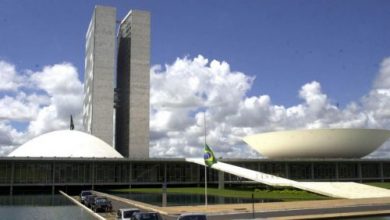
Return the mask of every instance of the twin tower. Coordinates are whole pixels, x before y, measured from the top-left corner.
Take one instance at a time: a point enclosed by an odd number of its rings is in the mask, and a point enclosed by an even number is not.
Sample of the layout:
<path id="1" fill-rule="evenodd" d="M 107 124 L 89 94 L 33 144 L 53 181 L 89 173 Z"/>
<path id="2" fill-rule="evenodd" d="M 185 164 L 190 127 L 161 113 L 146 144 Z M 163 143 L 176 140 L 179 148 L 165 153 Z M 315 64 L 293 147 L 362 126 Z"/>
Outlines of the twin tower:
<path id="1" fill-rule="evenodd" d="M 111 7 L 96 6 L 86 35 L 84 89 L 83 120 L 84 130 L 115 147 L 117 151 L 125 157 L 136 159 L 149 158 L 149 103 L 150 81 L 150 13 L 145 11 L 132 10 L 120 21 L 116 21 L 116 9 Z"/>

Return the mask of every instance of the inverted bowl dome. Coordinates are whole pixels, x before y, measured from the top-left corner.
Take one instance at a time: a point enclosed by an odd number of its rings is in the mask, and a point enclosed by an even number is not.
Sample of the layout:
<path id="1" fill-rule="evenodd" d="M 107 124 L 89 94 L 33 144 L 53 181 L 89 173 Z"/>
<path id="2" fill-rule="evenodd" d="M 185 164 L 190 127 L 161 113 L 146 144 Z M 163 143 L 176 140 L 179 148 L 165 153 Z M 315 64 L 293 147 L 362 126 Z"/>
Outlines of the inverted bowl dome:
<path id="1" fill-rule="evenodd" d="M 248 136 L 243 139 L 247 144 L 266 157 L 271 158 L 361 158 L 371 153 L 383 144 L 390 136 L 390 130 L 372 129 L 313 129 L 311 130 L 306 130 L 284 131 L 264 133 Z"/>
<path id="2" fill-rule="evenodd" d="M 101 158 L 124 158 L 114 148 L 98 138 L 89 134 L 83 132 L 72 130 L 60 130 L 41 135 L 27 142 L 16 149 L 7 156 L 12 157 L 81 157 L 94 158 L 92 157 Z"/>

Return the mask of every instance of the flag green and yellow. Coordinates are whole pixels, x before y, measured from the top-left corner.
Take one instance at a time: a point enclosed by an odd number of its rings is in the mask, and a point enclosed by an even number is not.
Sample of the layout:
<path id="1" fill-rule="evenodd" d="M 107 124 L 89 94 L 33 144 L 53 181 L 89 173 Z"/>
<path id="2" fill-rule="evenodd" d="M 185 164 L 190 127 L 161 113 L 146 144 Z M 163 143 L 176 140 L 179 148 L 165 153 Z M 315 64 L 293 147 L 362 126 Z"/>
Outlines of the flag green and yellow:
<path id="1" fill-rule="evenodd" d="M 217 161 L 212 150 L 211 149 L 207 144 L 205 144 L 204 153 L 204 158 L 205 164 L 209 167 L 210 167 L 214 164 L 218 162 Z"/>

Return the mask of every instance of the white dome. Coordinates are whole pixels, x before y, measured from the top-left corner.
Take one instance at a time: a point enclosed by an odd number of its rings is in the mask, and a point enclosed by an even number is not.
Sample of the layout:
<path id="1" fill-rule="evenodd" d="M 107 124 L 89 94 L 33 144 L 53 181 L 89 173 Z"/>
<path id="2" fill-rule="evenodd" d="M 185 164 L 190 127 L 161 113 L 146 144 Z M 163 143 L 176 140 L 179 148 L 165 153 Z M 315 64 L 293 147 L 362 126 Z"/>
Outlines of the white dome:
<path id="1" fill-rule="evenodd" d="M 243 140 L 253 148 L 263 155 L 269 158 L 357 158 L 364 157 L 378 148 L 390 137 L 390 130 L 370 129 L 314 129 L 312 130 L 304 130 L 288 131 L 272 132 L 253 135 L 245 137 Z"/>
<path id="2" fill-rule="evenodd" d="M 98 138 L 89 134 L 83 132 L 72 130 L 61 130 L 44 134 L 33 139 L 20 146 L 8 155 L 10 157 L 65 157 L 108 158 L 124 158 L 115 149 Z"/>

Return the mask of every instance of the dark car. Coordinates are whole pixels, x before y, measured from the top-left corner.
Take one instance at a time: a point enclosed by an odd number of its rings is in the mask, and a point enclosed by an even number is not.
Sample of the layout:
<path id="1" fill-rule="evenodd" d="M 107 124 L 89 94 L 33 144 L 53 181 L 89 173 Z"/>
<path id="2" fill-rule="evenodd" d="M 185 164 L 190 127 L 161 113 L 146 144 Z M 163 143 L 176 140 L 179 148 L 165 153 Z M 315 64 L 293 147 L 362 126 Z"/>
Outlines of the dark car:
<path id="1" fill-rule="evenodd" d="M 197 213 L 185 213 L 187 214 L 183 214 L 179 216 L 177 220 L 207 220 L 207 216 L 205 214 Z"/>
<path id="2" fill-rule="evenodd" d="M 134 213 L 132 217 L 131 216 L 131 220 L 163 220 L 163 219 L 159 213 L 155 212 L 137 212 L 139 213 Z"/>
<path id="3" fill-rule="evenodd" d="M 85 197 L 84 204 L 86 206 L 89 208 L 91 208 L 95 201 L 95 198 L 98 196 L 94 195 L 89 195 Z"/>
<path id="4" fill-rule="evenodd" d="M 112 210 L 112 206 L 111 201 L 104 197 L 95 197 L 94 201 L 91 205 L 91 209 L 96 212 L 101 211 L 107 212 L 111 212 Z"/>
<path id="5" fill-rule="evenodd" d="M 85 204 L 86 197 L 92 195 L 93 195 L 91 191 L 81 191 L 80 196 L 80 200 L 82 204 Z"/>

